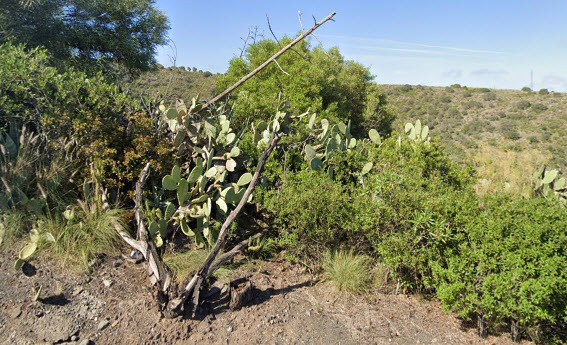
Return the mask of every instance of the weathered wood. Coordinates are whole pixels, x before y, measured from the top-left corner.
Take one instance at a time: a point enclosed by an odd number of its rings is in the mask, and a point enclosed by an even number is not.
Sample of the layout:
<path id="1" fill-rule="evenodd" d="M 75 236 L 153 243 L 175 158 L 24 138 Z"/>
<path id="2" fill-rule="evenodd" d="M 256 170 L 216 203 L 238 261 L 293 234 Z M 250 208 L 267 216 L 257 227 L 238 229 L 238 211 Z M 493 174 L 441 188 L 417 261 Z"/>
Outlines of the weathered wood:
<path id="1" fill-rule="evenodd" d="M 334 12 L 319 22 L 316 22 L 313 27 L 303 33 L 287 45 L 281 49 L 268 59 L 262 64 L 231 86 L 221 93 L 206 103 L 201 109 L 202 110 L 207 108 L 213 104 L 227 95 L 246 81 L 251 78 L 284 53 L 313 32 L 315 30 L 333 17 L 337 13 Z"/>
<path id="2" fill-rule="evenodd" d="M 248 279 L 246 282 L 241 284 L 237 286 L 231 286 L 230 293 L 230 299 L 229 306 L 230 310 L 236 310 L 240 309 L 245 306 L 252 301 L 253 297 L 253 284 Z"/>
<path id="3" fill-rule="evenodd" d="M 242 198 L 237 206 L 229 215 L 223 224 L 219 233 L 217 241 L 204 262 L 188 284 L 187 285 L 179 298 L 170 300 L 167 308 L 170 315 L 178 314 L 180 310 L 190 296 L 192 297 L 193 309 L 194 314 L 198 306 L 200 289 L 203 282 L 210 274 L 210 269 L 213 262 L 216 257 L 225 244 L 227 239 L 228 230 L 247 202 L 259 179 L 260 174 L 265 164 L 271 153 L 277 144 L 284 135 L 283 133 L 277 133 L 266 148 L 262 153 L 260 157 L 254 174 Z"/>

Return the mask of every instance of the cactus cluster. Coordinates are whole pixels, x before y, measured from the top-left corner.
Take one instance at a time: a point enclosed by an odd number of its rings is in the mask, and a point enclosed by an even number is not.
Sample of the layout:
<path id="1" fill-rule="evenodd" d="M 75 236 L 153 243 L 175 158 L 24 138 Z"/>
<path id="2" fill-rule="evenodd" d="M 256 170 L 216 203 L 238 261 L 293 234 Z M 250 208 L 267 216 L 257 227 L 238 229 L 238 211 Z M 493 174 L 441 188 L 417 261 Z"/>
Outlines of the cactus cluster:
<path id="1" fill-rule="evenodd" d="M 235 207 L 241 201 L 248 185 L 252 179 L 252 173 L 246 172 L 241 174 L 237 169 L 237 161 L 241 152 L 237 145 L 245 129 L 238 133 L 233 132 L 231 125 L 231 114 L 226 115 L 223 107 L 205 115 L 195 115 L 202 105 L 194 98 L 189 110 L 183 102 L 178 101 L 175 108 L 160 107 L 164 119 L 174 134 L 174 142 L 181 155 L 190 158 L 183 164 L 174 166 L 170 174 L 163 177 L 162 186 L 166 191 L 176 191 L 176 198 L 164 203 L 165 209 L 153 208 L 146 204 L 149 224 L 148 229 L 157 246 L 161 246 L 170 232 L 170 225 L 179 227 L 184 234 L 192 238 L 197 247 L 202 247 L 206 244 L 212 246 L 217 238 L 217 228 L 215 224 L 227 216 L 231 207 Z M 254 135 L 258 145 L 267 144 L 280 129 L 287 118 L 286 113 L 278 112 L 269 123 L 262 122 L 253 127 Z"/>
<path id="2" fill-rule="evenodd" d="M 562 176 L 561 172 L 556 169 L 551 170 L 546 168 L 544 165 L 534 174 L 534 194 L 543 197 L 547 199 L 551 198 L 555 198 L 566 204 L 567 202 L 567 178 Z"/>
<path id="3" fill-rule="evenodd" d="M 55 239 L 51 233 L 47 232 L 40 233 L 40 232 L 37 228 L 33 228 L 30 233 L 30 242 L 23 247 L 19 253 L 18 258 L 14 265 L 15 269 L 18 270 L 22 267 L 25 262 L 29 260 L 41 245 L 45 243 L 51 243 L 55 242 Z"/>
<path id="4" fill-rule="evenodd" d="M 333 174 L 333 167 L 328 164 L 330 159 L 335 152 L 342 152 L 349 151 L 356 148 L 359 143 L 356 138 L 352 137 L 351 130 L 351 121 L 346 125 L 342 122 L 332 125 L 324 118 L 320 120 L 319 128 L 315 125 L 316 119 L 316 113 L 310 117 L 307 128 L 313 131 L 315 138 L 311 144 L 305 144 L 303 150 L 304 157 L 309 162 L 309 166 L 314 170 L 326 169 L 332 178 Z M 381 144 L 381 138 L 379 134 L 374 128 L 369 131 L 369 137 L 370 141 L 376 144 Z M 366 174 L 373 168 L 373 162 L 367 162 L 360 173 L 361 177 Z"/>
<path id="5" fill-rule="evenodd" d="M 429 131 L 429 127 L 426 125 L 422 125 L 420 120 L 418 119 L 415 123 L 415 124 L 410 123 L 406 123 L 405 128 L 405 132 L 411 140 L 415 141 L 416 142 L 429 142 L 429 137 L 428 139 Z"/>

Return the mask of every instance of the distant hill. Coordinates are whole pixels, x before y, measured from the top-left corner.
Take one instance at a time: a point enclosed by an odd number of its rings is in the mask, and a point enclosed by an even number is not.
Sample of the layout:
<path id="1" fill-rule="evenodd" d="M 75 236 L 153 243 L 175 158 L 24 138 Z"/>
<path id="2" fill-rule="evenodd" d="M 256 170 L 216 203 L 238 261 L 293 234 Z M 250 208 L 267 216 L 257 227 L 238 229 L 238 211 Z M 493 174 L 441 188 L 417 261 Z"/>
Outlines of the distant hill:
<path id="1" fill-rule="evenodd" d="M 542 156 L 539 160 L 558 167 L 567 167 L 567 94 L 542 91 L 537 92 L 463 87 L 456 85 L 449 87 L 434 87 L 402 85 L 382 85 L 388 96 L 388 101 L 397 111 L 398 126 L 418 119 L 431 127 L 431 135 L 440 138 L 450 152 L 457 158 L 477 154 L 482 148 L 487 146 L 496 148 L 501 151 L 529 151 Z"/>
<path id="2" fill-rule="evenodd" d="M 124 82 L 122 86 L 124 90 L 134 95 L 138 96 L 142 95 L 154 98 L 159 95 L 163 96 L 167 100 L 172 100 L 181 99 L 188 101 L 199 95 L 200 99 L 209 99 L 213 97 L 215 93 L 216 80 L 218 75 L 207 71 L 197 70 L 196 68 L 174 67 L 164 67 L 158 65 L 153 69 L 140 75 L 136 80 Z"/>
<path id="3" fill-rule="evenodd" d="M 534 162 L 547 163 L 555 167 L 567 167 L 567 94 L 542 91 L 538 92 L 479 88 L 471 88 L 456 84 L 450 87 L 436 87 L 404 85 L 381 85 L 388 97 L 388 102 L 396 111 L 398 117 L 394 128 L 402 128 L 405 123 L 419 119 L 431 128 L 431 135 L 440 139 L 449 151 L 457 160 L 482 154 L 488 154 L 487 147 L 500 152 L 526 152 L 539 157 L 532 157 Z M 199 94 L 201 99 L 211 99 L 215 94 L 215 87 L 218 74 L 193 68 L 157 66 L 154 70 L 144 73 L 138 78 L 123 85 L 125 90 L 135 95 L 157 96 L 162 95 L 169 100 L 181 99 L 189 100 Z"/>

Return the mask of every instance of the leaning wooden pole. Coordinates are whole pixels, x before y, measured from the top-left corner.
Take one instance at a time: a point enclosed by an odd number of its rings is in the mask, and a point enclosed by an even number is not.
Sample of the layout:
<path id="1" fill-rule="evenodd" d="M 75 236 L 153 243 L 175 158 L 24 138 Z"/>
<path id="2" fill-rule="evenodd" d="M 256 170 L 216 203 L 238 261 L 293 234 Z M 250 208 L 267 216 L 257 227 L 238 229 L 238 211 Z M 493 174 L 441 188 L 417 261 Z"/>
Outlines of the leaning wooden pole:
<path id="1" fill-rule="evenodd" d="M 211 105 L 218 101 L 237 88 L 246 81 L 251 78 L 288 50 L 301 41 L 326 22 L 331 19 L 332 19 L 336 12 L 334 12 L 328 16 L 303 33 L 287 45 L 281 49 L 268 59 L 262 64 L 231 86 L 221 93 L 212 99 L 207 102 L 201 109 L 202 110 L 206 109 Z"/>

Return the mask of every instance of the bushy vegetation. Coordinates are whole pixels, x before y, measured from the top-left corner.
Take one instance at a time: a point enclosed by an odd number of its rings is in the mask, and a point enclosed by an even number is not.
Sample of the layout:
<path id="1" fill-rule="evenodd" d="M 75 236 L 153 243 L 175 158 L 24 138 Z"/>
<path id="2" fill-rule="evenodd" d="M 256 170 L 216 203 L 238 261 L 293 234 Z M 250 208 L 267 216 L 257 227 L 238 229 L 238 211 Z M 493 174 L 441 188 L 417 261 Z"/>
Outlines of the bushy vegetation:
<path id="1" fill-rule="evenodd" d="M 364 131 L 364 125 L 366 119 L 381 133 L 389 132 L 394 118 L 390 109 L 386 107 L 386 101 L 383 91 L 371 82 L 372 78 L 369 69 L 353 61 L 345 60 L 336 47 L 326 50 L 319 46 L 311 49 L 309 42 L 303 41 L 277 59 L 279 65 L 272 64 L 246 83 L 233 95 L 235 119 L 241 123 L 246 123 L 247 119 L 268 119 L 270 115 L 283 105 L 287 106 L 286 110 L 292 115 L 300 115 L 308 110 L 330 119 L 346 122 L 350 119 L 353 123 L 353 134 L 360 136 Z M 231 60 L 227 73 L 218 79 L 217 88 L 223 90 L 257 67 L 283 46 L 289 43 L 292 39 L 285 37 L 278 43 L 272 40 L 264 39 L 249 46 L 243 57 Z"/>
<path id="2" fill-rule="evenodd" d="M 554 341 L 564 336 L 567 328 L 567 206 L 567 182 L 559 170 L 542 168 L 532 181 L 531 170 L 544 161 L 521 156 L 502 155 L 500 150 L 517 151 L 529 146 L 546 151 L 558 166 L 566 165 L 558 139 L 566 120 L 550 114 L 561 106 L 562 95 L 550 102 L 547 92 L 521 94 L 455 86 L 439 89 L 408 85 L 385 88 L 396 111 L 389 106 L 382 88 L 372 83 L 368 69 L 342 57 L 337 49 L 312 48 L 304 41 L 290 52 L 246 84 L 223 105 L 194 116 L 203 105 L 197 101 L 159 104 L 156 99 L 136 98 L 123 92 L 100 73 L 90 74 L 70 68 L 55 67 L 46 50 L 4 43 L 0 49 L 0 239 L 12 244 L 20 237 L 27 242 L 16 267 L 42 247 L 83 269 L 98 252 L 111 254 L 120 246 L 115 227 L 126 228 L 125 212 L 102 206 L 102 184 L 112 200 L 131 206 L 133 201 L 125 196 L 147 161 L 153 172 L 142 205 L 149 236 L 180 283 L 199 265 L 217 238 L 222 223 L 241 199 L 258 203 L 248 214 L 265 216 L 278 231 L 267 240 L 272 248 L 285 249 L 290 258 L 322 267 L 326 277 L 347 292 L 365 291 L 372 283 L 372 266 L 380 267 L 380 285 L 388 275 L 408 291 L 418 291 L 439 298 L 446 309 L 458 313 L 463 319 L 476 320 L 483 332 L 509 326 L 514 338 L 529 337 L 538 341 Z M 263 62 L 278 48 L 278 43 L 264 39 L 249 47 L 244 57 L 232 60 L 227 74 L 218 78 L 217 88 L 224 88 Z M 251 199 L 243 199 L 260 153 L 279 135 L 286 135 L 268 163 L 259 188 Z M 161 82 L 176 70 L 159 69 L 126 86 L 135 93 L 156 76 Z M 231 229 L 232 240 L 241 240 L 245 233 L 236 227 Z M 458 152 L 482 152 L 482 157 L 470 160 Z M 176 85 L 169 95 L 185 96 Z M 486 149 L 486 145 L 498 146 L 498 152 Z M 491 187 L 479 189 L 479 179 Z M 400 123 L 394 122 L 394 113 L 400 114 Z M 503 139 L 504 145 L 491 145 Z"/>

